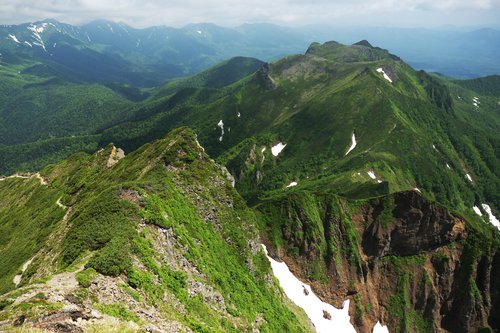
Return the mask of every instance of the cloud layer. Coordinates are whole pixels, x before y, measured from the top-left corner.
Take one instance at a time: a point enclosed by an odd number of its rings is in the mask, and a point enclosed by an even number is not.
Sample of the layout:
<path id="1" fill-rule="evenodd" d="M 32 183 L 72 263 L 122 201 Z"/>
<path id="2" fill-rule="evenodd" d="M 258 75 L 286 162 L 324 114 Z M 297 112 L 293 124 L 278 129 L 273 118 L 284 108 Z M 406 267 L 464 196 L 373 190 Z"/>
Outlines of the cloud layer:
<path id="1" fill-rule="evenodd" d="M 474 25 L 500 24 L 500 0 L 272 0 L 250 0 L 246 1 L 236 0 L 167 0 L 48 0 L 43 1 L 9 0 L 2 0 L 0 4 L 0 23 L 9 24 L 33 21 L 50 18 L 74 24 L 80 24 L 95 19 L 101 18 L 125 22 L 133 26 L 140 27 L 155 25 L 182 26 L 189 23 L 210 22 L 228 26 L 254 22 L 267 22 L 287 25 L 322 24 L 376 25 L 383 26 L 433 26 L 451 24 L 459 26 Z"/>

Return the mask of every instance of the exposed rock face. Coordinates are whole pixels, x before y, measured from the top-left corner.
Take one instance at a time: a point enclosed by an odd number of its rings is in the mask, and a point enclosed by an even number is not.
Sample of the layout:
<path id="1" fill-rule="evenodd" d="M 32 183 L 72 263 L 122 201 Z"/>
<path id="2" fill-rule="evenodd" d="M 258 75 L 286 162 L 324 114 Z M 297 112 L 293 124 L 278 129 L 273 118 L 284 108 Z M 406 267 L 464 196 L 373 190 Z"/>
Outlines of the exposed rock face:
<path id="1" fill-rule="evenodd" d="M 270 68 L 268 63 L 266 63 L 262 65 L 262 66 L 254 75 L 253 81 L 257 83 L 267 90 L 274 90 L 277 86 L 274 80 L 270 77 L 269 72 L 270 74 Z"/>
<path id="2" fill-rule="evenodd" d="M 378 218 L 383 207 L 383 203 L 378 200 L 373 201 L 372 222 L 366 229 L 362 237 L 362 245 L 365 254 L 370 257 L 380 258 L 386 255 L 393 255 L 404 256 L 413 255 L 432 250 L 463 238 L 466 234 L 464 221 L 451 215 L 446 209 L 430 202 L 414 191 L 410 191 L 396 194 L 394 200 L 396 205 L 392 212 L 393 220 L 387 227 L 382 226 L 382 221 Z"/>
<path id="3" fill-rule="evenodd" d="M 361 206 L 330 196 L 316 196 L 316 208 L 311 206 L 312 198 L 288 197 L 277 204 L 280 217 L 279 226 L 286 248 L 276 248 L 271 254 L 284 260 L 296 276 L 311 284 L 316 293 L 326 301 L 338 307 L 348 298 L 352 299 L 350 313 L 359 332 L 371 332 L 378 319 L 388 326 L 391 332 L 475 332 L 482 328 L 494 330 L 500 328 L 500 281 L 500 253 L 496 240 L 483 238 L 467 225 L 465 220 L 449 212 L 446 208 L 428 200 L 415 191 L 409 191 L 370 200 Z M 271 206 L 264 206 L 261 210 L 265 212 Z"/>

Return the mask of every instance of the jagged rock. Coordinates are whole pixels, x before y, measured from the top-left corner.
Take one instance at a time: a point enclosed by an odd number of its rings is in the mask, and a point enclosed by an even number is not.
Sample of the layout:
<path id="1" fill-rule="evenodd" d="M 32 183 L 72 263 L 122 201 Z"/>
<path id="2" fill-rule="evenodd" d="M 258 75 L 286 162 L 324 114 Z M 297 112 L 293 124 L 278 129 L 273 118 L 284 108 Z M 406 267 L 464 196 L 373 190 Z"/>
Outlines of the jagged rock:
<path id="1" fill-rule="evenodd" d="M 331 315 L 328 311 L 324 310 L 323 311 L 323 318 L 328 319 L 326 320 L 331 320 Z"/>
<path id="2" fill-rule="evenodd" d="M 364 251 L 368 256 L 379 257 L 386 255 L 399 255 L 404 256 L 417 254 L 449 244 L 466 236 L 465 221 L 452 215 L 444 208 L 430 202 L 414 191 L 395 194 L 395 207 L 392 213 L 395 219 L 386 227 L 377 215 L 382 208 L 378 208 L 379 202 L 374 201 L 374 219 L 363 234 L 362 242 Z"/>
<path id="3" fill-rule="evenodd" d="M 263 88 L 266 90 L 272 90 L 276 89 L 277 85 L 274 80 L 270 77 L 269 72 L 270 74 L 270 68 L 268 63 L 266 63 L 262 65 L 262 66 L 254 75 L 253 82 L 254 82 L 258 84 Z"/>

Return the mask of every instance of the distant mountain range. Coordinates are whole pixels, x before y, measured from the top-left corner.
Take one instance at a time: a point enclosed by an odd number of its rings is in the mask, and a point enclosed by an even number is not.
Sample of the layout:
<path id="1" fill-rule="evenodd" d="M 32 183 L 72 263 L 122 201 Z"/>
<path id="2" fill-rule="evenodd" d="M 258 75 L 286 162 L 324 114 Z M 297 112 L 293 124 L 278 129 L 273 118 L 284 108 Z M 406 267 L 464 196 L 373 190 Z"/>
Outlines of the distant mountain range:
<path id="1" fill-rule="evenodd" d="M 27 58 L 41 62 L 52 69 L 65 72 L 67 77 L 75 81 L 108 83 L 113 82 L 127 83 L 145 87 L 157 86 L 172 78 L 191 75 L 232 57 L 240 55 L 256 57 L 265 60 L 277 59 L 287 54 L 303 51 L 307 44 L 301 34 L 290 29 L 269 25 L 245 25 L 235 29 L 225 28 L 210 24 L 193 24 L 179 29 L 167 27 L 154 27 L 143 29 L 135 29 L 124 24 L 105 21 L 95 21 L 82 26 L 74 26 L 50 20 L 40 22 L 0 27 L 0 62 L 15 63 Z"/>
<path id="2" fill-rule="evenodd" d="M 456 77 L 469 78 L 500 73 L 500 31 L 492 29 L 470 31 L 388 28 L 359 28 L 316 26 L 289 28 L 268 24 L 247 24 L 232 28 L 221 27 L 214 24 L 191 24 L 181 28 L 173 28 L 164 26 L 136 29 L 124 24 L 101 20 L 78 26 L 66 24 L 53 20 L 45 20 L 40 22 L 0 26 L 0 62 L 13 63 L 29 58 L 50 66 L 51 70 L 64 71 L 67 77 L 77 81 L 109 83 L 114 82 L 131 84 L 144 87 L 156 86 L 172 78 L 192 75 L 231 57 L 240 56 L 254 57 L 266 61 L 272 61 L 289 54 L 303 53 L 311 42 L 334 40 L 350 44 L 362 39 L 366 39 L 397 54 L 413 67 Z"/>

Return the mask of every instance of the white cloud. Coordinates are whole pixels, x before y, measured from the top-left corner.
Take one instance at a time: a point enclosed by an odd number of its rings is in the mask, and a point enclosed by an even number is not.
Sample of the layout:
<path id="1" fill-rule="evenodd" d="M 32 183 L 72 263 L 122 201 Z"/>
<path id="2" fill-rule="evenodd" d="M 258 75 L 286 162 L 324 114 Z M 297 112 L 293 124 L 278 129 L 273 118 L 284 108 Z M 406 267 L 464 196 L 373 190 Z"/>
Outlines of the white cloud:
<path id="1" fill-rule="evenodd" d="M 134 26 L 166 25 L 179 26 L 195 22 L 213 22 L 218 24 L 232 26 L 247 22 L 268 22 L 281 24 L 346 23 L 376 25 L 430 25 L 445 24 L 468 25 L 489 23 L 500 24 L 500 0 L 333 0 L 255 0 L 251 1 L 231 0 L 165 0 L 48 0 L 44 1 L 2 0 L 0 6 L 0 23 L 6 24 L 40 20 L 46 18 L 54 18 L 68 23 L 79 24 L 95 19 L 102 18 L 129 23 Z"/>

